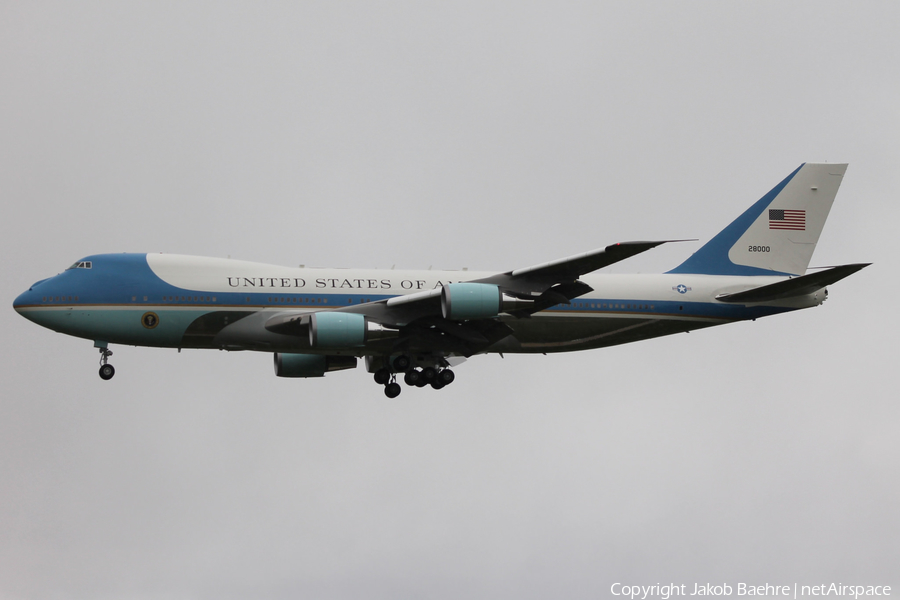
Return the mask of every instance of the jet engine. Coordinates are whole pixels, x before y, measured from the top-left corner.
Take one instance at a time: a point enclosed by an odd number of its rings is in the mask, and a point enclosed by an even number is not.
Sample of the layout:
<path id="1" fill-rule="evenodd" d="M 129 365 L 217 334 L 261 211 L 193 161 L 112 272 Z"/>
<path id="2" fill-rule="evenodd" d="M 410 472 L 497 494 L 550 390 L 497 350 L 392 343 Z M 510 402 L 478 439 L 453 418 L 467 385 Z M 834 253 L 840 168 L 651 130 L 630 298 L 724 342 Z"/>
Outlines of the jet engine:
<path id="1" fill-rule="evenodd" d="M 283 353 L 274 353 L 274 360 L 275 374 L 279 377 L 322 377 L 327 372 L 355 368 L 357 363 L 356 356 L 350 356 Z"/>
<path id="2" fill-rule="evenodd" d="M 498 286 L 490 284 L 474 283 L 452 283 L 443 287 L 441 296 L 442 312 L 444 318 L 452 320 L 460 320 L 490 318 L 497 316 L 501 313 L 524 309 L 533 305 L 534 300 L 520 299 L 502 292 Z"/>
<path id="3" fill-rule="evenodd" d="M 312 313 L 310 317 L 309 336 L 311 348 L 347 348 L 364 346 L 368 341 L 396 338 L 399 334 L 399 330 L 382 325 L 369 320 L 366 316 L 360 314 L 334 311 Z"/>

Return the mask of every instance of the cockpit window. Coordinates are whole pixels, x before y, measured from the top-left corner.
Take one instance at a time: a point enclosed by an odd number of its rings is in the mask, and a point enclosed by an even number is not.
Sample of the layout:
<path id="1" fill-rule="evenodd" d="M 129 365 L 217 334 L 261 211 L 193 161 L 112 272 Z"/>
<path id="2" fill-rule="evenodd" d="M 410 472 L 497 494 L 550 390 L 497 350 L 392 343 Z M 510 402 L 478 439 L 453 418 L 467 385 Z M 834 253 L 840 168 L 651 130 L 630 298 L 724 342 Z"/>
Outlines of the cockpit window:
<path id="1" fill-rule="evenodd" d="M 92 261 L 79 261 L 70 266 L 67 270 L 76 269 L 92 269 Z"/>

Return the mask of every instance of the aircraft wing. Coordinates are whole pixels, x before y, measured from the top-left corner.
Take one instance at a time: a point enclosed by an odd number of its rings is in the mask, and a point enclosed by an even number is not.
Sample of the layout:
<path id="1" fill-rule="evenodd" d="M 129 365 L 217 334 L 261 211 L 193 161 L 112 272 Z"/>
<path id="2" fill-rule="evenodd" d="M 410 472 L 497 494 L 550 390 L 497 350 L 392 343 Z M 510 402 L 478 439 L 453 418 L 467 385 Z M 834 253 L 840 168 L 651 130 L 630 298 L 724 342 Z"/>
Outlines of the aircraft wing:
<path id="1" fill-rule="evenodd" d="M 620 242 L 604 248 L 467 282 L 473 284 L 496 285 L 501 292 L 525 300 L 535 300 L 535 304 L 529 308 L 523 306 L 512 314 L 528 314 L 588 293 L 593 289 L 578 280 L 579 276 L 607 266 L 668 242 L 666 241 Z M 428 315 L 441 315 L 441 300 L 443 288 L 420 292 L 371 303 L 372 307 L 383 304 L 386 312 L 394 316 L 393 321 L 405 321 Z M 369 313 L 369 304 L 339 310 Z M 385 315 L 369 314 L 380 322 Z"/>
<path id="2" fill-rule="evenodd" d="M 506 291 L 518 294 L 532 295 L 540 295 L 555 285 L 574 283 L 580 276 L 605 267 L 673 240 L 664 241 L 633 241 L 614 244 L 604 248 L 492 276 L 475 281 L 479 283 L 489 283 L 497 285 Z"/>
<path id="3" fill-rule="evenodd" d="M 502 307 L 494 314 L 469 318 L 445 318 L 442 298 L 446 288 L 438 288 L 363 304 L 342 307 L 333 311 L 360 314 L 383 326 L 403 328 L 411 335 L 426 341 L 422 344 L 444 347 L 462 355 L 469 355 L 509 335 L 512 330 L 494 318 L 502 312 L 523 317 L 590 292 L 592 288 L 577 279 L 582 275 L 610 265 L 660 245 L 668 241 L 641 241 L 619 243 L 588 252 L 459 284 L 454 285 L 482 284 L 483 288 L 496 288 L 494 298 L 499 295 Z M 307 335 L 311 311 L 278 313 L 265 323 L 266 330 L 289 335 Z"/>

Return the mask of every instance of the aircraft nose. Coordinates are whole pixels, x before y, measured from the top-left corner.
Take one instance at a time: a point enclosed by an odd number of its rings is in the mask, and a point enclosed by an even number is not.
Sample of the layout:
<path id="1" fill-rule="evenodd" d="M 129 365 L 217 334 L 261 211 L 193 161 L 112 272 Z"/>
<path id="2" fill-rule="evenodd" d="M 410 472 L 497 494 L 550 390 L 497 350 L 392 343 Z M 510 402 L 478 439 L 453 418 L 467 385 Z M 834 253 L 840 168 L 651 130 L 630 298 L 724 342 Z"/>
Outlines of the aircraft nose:
<path id="1" fill-rule="evenodd" d="M 13 302 L 13 308 L 22 315 L 22 310 L 26 307 L 39 304 L 39 299 L 38 292 L 34 291 L 37 286 L 47 280 L 45 279 L 35 283 L 26 291 L 20 294 Z"/>
<path id="2" fill-rule="evenodd" d="M 15 299 L 13 303 L 13 307 L 17 312 L 21 312 L 24 307 L 28 305 L 33 304 L 33 299 L 34 293 L 30 290 L 22 293 Z"/>

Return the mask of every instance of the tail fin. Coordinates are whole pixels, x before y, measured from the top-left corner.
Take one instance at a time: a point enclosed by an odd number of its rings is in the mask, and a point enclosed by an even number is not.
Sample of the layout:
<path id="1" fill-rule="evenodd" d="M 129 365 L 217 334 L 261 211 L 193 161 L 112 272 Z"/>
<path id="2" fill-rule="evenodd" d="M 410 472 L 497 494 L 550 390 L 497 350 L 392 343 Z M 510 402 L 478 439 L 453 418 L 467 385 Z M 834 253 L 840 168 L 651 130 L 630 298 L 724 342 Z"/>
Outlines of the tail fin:
<path id="1" fill-rule="evenodd" d="M 805 273 L 848 164 L 821 164 L 805 163 L 797 169 L 690 257 L 669 273 L 682 273 L 728 275 L 801 275 Z"/>

